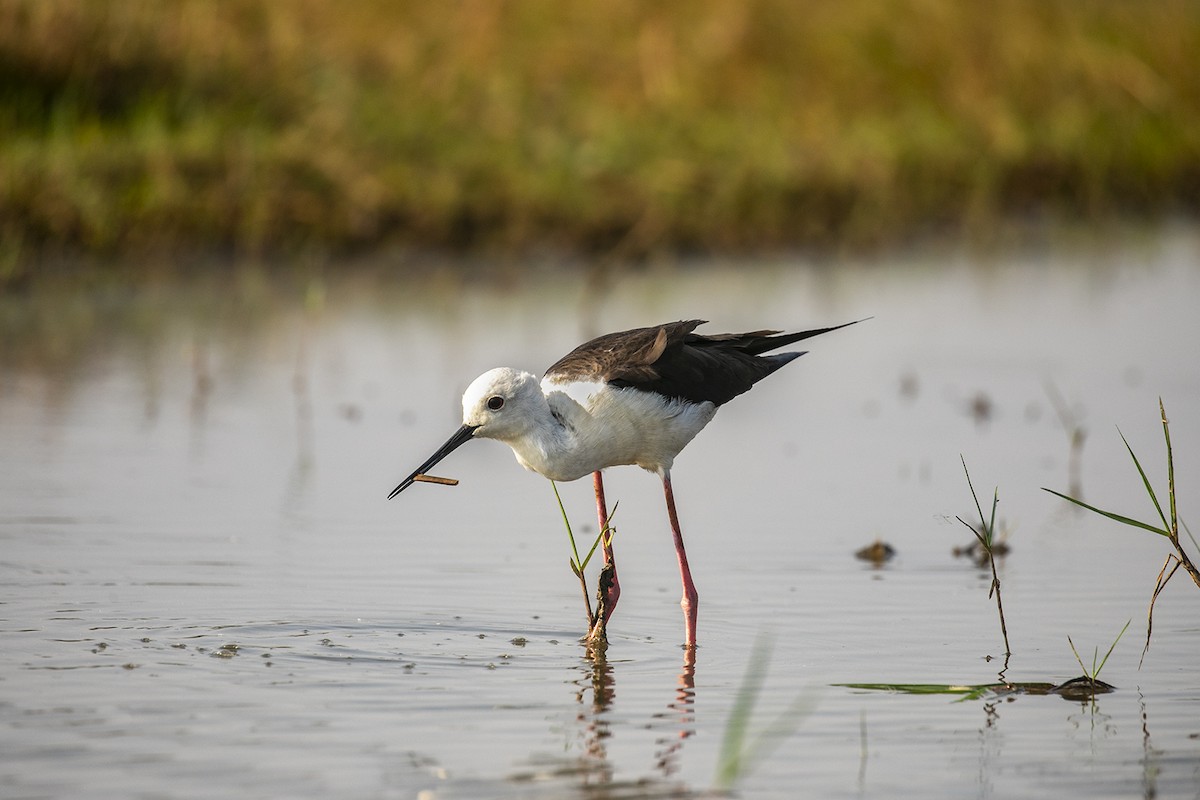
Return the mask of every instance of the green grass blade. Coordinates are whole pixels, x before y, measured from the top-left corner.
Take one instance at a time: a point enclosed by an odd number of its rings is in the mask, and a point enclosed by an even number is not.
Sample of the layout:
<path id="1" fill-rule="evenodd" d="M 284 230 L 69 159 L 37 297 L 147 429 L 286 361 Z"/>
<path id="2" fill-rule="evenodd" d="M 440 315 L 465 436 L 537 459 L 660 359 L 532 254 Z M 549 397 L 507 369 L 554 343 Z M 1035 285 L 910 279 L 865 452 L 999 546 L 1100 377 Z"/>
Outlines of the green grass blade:
<path id="1" fill-rule="evenodd" d="M 908 684 L 886 683 L 840 683 L 833 686 L 846 688 L 917 695 L 956 695 L 969 694 L 978 690 L 980 686 L 970 685 L 938 684 Z M 996 686 L 1000 684 L 989 684 L 986 686 Z"/>
<path id="2" fill-rule="evenodd" d="M 1020 682 L 1018 683 L 998 683 L 975 685 L 931 684 L 847 683 L 831 684 L 837 687 L 871 691 L 879 691 L 915 695 L 951 695 L 956 697 L 955 703 L 967 702 L 987 696 L 1016 692 L 1038 695 L 1043 695 L 1053 688 L 1055 684 L 1040 682 Z"/>
<path id="3" fill-rule="evenodd" d="M 605 535 L 605 531 L 602 531 L 596 538 L 592 544 L 586 556 L 580 566 L 582 569 L 586 569 L 587 566 L 599 545 L 600 545 L 601 541 Z"/>
<path id="4" fill-rule="evenodd" d="M 956 516 L 955 518 L 962 524 L 970 530 L 979 542 L 986 552 L 988 544 L 982 533 L 960 517 Z"/>
<path id="5" fill-rule="evenodd" d="M 744 678 L 737 691 L 719 752 L 716 781 L 718 786 L 728 789 L 746 772 L 748 755 L 746 743 L 751 715 L 764 682 L 772 646 L 769 637 L 760 635 L 754 645 Z"/>
<path id="6" fill-rule="evenodd" d="M 994 490 L 994 496 L 990 519 L 988 526 L 987 536 L 989 547 L 991 544 L 994 536 L 995 528 L 995 517 L 998 504 L 998 486 Z"/>
<path id="7" fill-rule="evenodd" d="M 1100 663 L 1091 677 L 1094 679 L 1098 677 L 1109 657 L 1115 648 L 1117 644 L 1123 636 L 1131 623 L 1132 619 L 1129 619 L 1110 647 L 1105 656 L 1100 662 Z"/>
<path id="8" fill-rule="evenodd" d="M 1085 675 L 1087 674 L 1087 669 L 1079 655 L 1077 649 L 1076 649 L 1070 636 L 1068 634 L 1068 642 L 1074 655 L 1082 670 Z"/>
<path id="9" fill-rule="evenodd" d="M 601 543 L 606 535 L 610 536 L 610 541 L 616 530 L 611 523 L 616 513 L 619 504 L 619 500 L 608 513 L 608 522 L 605 527 L 595 539 L 581 565 L 582 570 L 586 568 L 597 548 Z"/>
<path id="10" fill-rule="evenodd" d="M 552 480 L 551 483 L 570 541 L 574 558 L 573 565 L 579 569 L 575 573 L 578 575 L 584 565 L 580 564 L 579 555 L 571 526 L 555 481 Z"/>
<path id="11" fill-rule="evenodd" d="M 1170 527 L 1164 514 L 1161 506 L 1149 480 L 1145 473 L 1132 449 L 1122 433 L 1117 429 L 1129 452 L 1142 479 L 1145 487 L 1163 523 L 1163 529 L 1169 531 Z"/>
<path id="12" fill-rule="evenodd" d="M 991 541 L 991 533 L 984 524 L 984 517 L 981 505 L 974 489 L 964 457 L 960 453 L 960 459 L 963 465 L 964 471 L 972 496 L 977 508 L 977 512 L 981 521 L 981 527 L 985 527 L 982 535 L 977 532 L 977 537 L 981 539 L 981 543 L 986 547 L 990 547 Z M 967 523 L 963 522 L 967 527 L 972 528 Z"/>
<path id="13" fill-rule="evenodd" d="M 1169 538 L 1169 533 L 1164 529 L 1157 528 L 1149 524 L 1115 513 L 1102 510 L 1077 499 L 1048 488 L 1041 487 L 1046 491 L 1072 503 L 1126 525 L 1141 528 Z"/>
<path id="14" fill-rule="evenodd" d="M 748 774 L 756 764 L 768 758 L 798 727 L 810 715 L 815 703 L 813 695 L 807 692 L 800 695 L 772 720 L 764 729 L 751 739 L 749 735 L 751 719 L 764 684 L 772 649 L 772 640 L 768 635 L 760 634 L 756 639 L 744 679 L 739 686 L 725 731 L 718 759 L 716 782 L 718 787 L 724 791 L 729 791 L 733 785 Z"/>
<path id="15" fill-rule="evenodd" d="M 1172 449 L 1169 431 L 1169 424 L 1161 397 L 1159 399 L 1161 417 L 1166 445 L 1167 455 L 1168 481 L 1168 489 L 1171 519 L 1169 528 L 1175 538 L 1178 534 L 1178 520 L 1177 513 Z"/>

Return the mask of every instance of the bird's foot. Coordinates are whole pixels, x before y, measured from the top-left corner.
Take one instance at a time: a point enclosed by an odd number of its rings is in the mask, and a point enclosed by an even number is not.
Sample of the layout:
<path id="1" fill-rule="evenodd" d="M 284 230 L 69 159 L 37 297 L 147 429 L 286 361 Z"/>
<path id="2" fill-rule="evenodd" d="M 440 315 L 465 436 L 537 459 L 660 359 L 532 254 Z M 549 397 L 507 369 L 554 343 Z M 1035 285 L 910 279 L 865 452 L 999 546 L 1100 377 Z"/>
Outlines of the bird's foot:
<path id="1" fill-rule="evenodd" d="M 586 644 L 592 647 L 607 647 L 607 640 L 606 625 L 603 619 L 598 619 L 589 631 L 585 639 Z"/>
<path id="2" fill-rule="evenodd" d="M 680 603 L 685 619 L 685 648 L 692 649 L 696 648 L 696 636 L 698 612 L 698 596 L 693 586 L 685 587 L 685 593 Z"/>
<path id="3" fill-rule="evenodd" d="M 587 638 L 590 643 L 607 642 L 606 625 L 615 608 L 620 592 L 614 561 L 609 561 L 602 569 L 599 576 L 596 596 L 597 600 L 597 607 L 593 622 Z"/>

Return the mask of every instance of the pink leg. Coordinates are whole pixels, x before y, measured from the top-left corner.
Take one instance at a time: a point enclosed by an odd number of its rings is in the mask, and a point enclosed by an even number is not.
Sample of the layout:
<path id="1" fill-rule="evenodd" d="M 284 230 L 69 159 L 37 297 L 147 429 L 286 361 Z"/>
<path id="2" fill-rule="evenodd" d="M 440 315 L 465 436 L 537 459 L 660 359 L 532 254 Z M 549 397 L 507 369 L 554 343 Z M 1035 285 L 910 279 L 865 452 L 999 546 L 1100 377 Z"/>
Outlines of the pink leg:
<path id="1" fill-rule="evenodd" d="M 607 535 L 601 541 L 605 568 L 610 566 L 611 581 L 608 585 L 604 597 L 604 622 L 606 623 L 611 616 L 619 599 L 620 589 L 616 571 L 615 559 L 611 539 Z M 609 523 L 601 471 L 597 471 L 593 473 L 599 528 L 602 532 L 608 527 Z"/>
<path id="2" fill-rule="evenodd" d="M 681 604 L 685 618 L 685 647 L 694 648 L 696 644 L 696 633 L 698 609 L 698 595 L 692 579 L 686 555 L 674 500 L 672 485 L 669 471 L 664 471 L 662 477 L 667 508 L 678 558 L 683 589 Z"/>

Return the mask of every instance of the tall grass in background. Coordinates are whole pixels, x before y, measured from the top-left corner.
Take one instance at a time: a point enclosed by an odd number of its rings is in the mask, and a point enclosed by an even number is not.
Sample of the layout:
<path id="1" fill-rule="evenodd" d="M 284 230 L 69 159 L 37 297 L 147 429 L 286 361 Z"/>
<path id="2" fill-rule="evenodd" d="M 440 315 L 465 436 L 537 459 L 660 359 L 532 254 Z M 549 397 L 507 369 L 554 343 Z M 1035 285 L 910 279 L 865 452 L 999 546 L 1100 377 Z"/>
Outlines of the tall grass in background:
<path id="1" fill-rule="evenodd" d="M 845 0 L 836 4 L 787 0 L 704 0 L 678 5 L 632 2 L 325 2 L 321 0 L 176 0 L 166 3 L 119 0 L 0 0 L 0 280 L 20 278 L 29 254 L 53 250 L 115 254 L 201 246 L 251 253 L 405 244 L 510 250 L 545 244 L 593 252 L 637 254 L 664 248 L 739 248 L 785 244 L 878 242 L 927 226 L 969 227 L 1036 210 L 1070 215 L 1195 208 L 1200 187 L 1200 4 L 1187 0 L 1130 3 L 1123 0 L 1002 0 L 984 6 L 952 0 Z"/>

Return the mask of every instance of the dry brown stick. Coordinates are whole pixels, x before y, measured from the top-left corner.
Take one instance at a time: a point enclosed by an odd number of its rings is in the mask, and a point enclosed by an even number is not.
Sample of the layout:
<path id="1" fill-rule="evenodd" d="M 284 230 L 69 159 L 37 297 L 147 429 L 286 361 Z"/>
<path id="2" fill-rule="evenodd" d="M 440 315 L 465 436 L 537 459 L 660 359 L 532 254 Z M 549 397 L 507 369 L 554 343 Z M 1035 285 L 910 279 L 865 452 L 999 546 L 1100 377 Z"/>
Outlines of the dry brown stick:
<path id="1" fill-rule="evenodd" d="M 413 481 L 418 482 L 423 482 L 451 486 L 457 486 L 460 482 L 456 479 L 434 476 L 423 474 L 418 474 L 413 477 Z"/>

